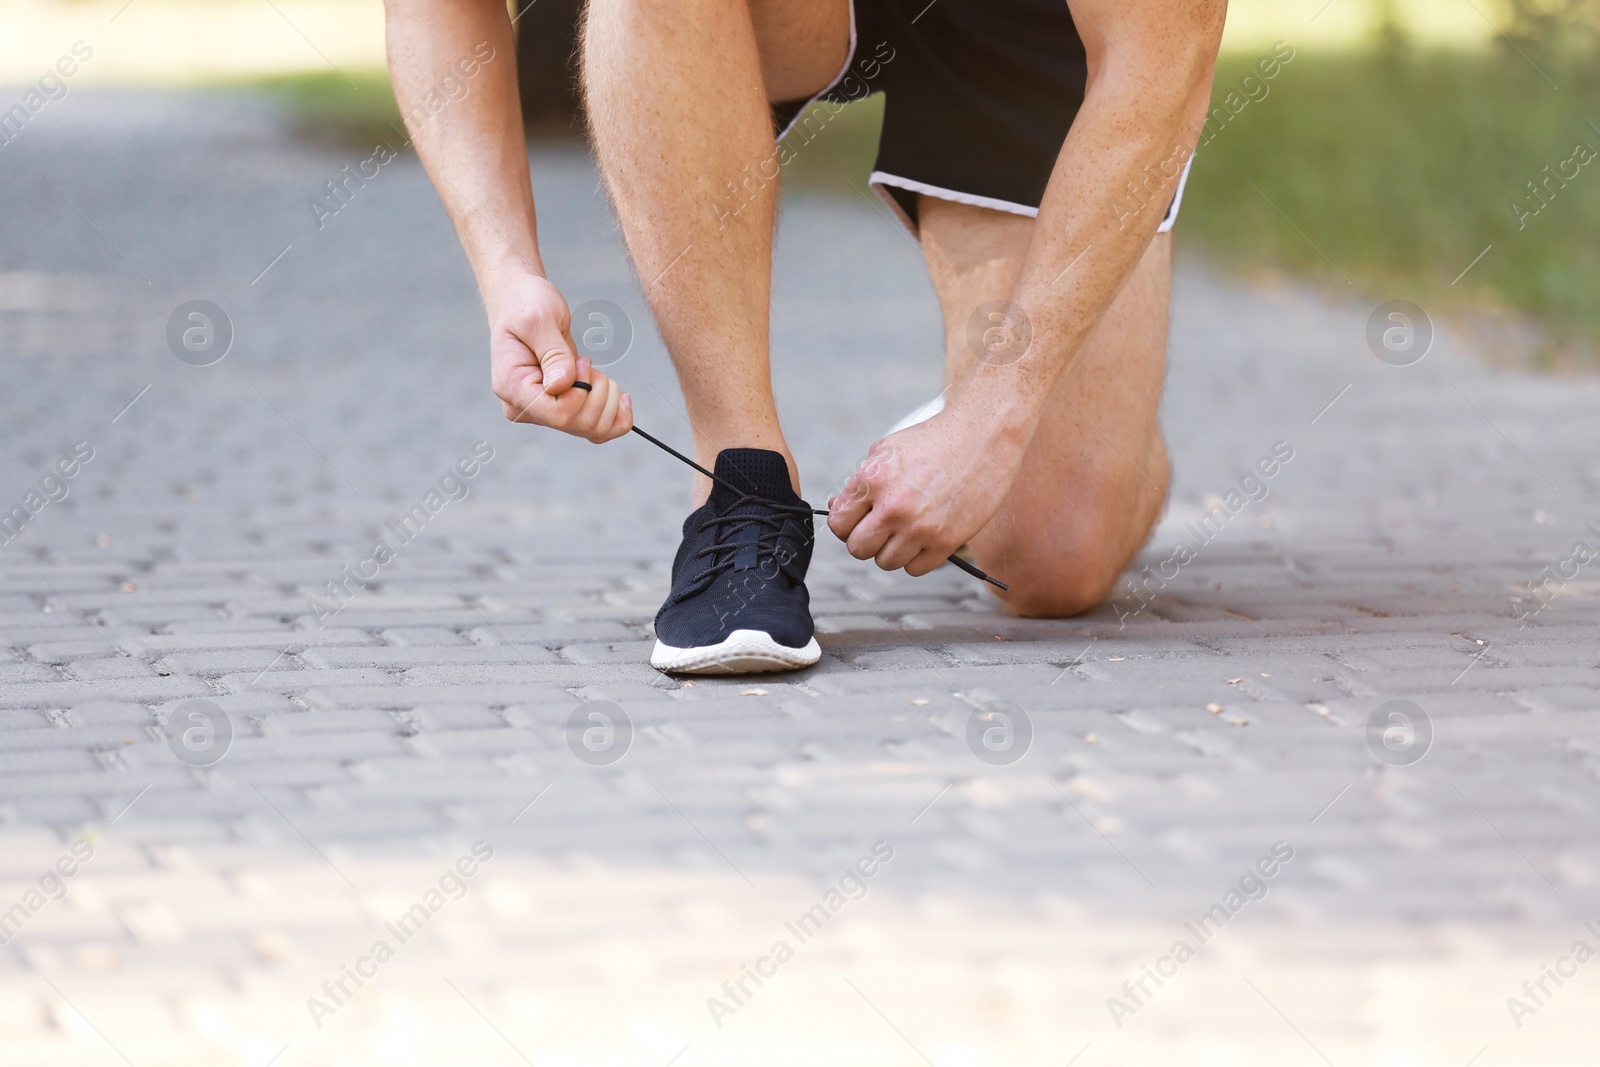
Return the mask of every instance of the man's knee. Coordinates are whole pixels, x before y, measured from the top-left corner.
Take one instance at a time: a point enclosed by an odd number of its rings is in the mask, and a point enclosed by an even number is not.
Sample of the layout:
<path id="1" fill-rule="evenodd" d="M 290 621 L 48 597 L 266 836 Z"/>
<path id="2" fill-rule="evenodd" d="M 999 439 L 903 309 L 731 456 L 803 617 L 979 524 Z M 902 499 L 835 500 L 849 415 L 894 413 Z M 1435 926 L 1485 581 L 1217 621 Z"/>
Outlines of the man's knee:
<path id="1" fill-rule="evenodd" d="M 1008 553 L 992 561 L 985 559 L 982 566 L 1009 582 L 1012 588 L 1003 600 L 1009 610 L 1024 617 L 1057 618 L 1073 616 L 1092 610 L 1107 598 L 1125 563 L 1124 553 L 1111 551 L 1106 543 L 1081 542 Z"/>
<path id="2" fill-rule="evenodd" d="M 1126 567 L 1147 540 L 1165 505 L 1169 471 L 1164 443 L 1157 439 L 1146 480 L 1139 480 L 1131 488 L 1121 476 L 1108 478 L 1097 489 L 1076 494 L 1063 518 L 1053 522 L 1006 523 L 1004 533 L 991 528 L 977 539 L 979 565 L 1012 586 L 1004 601 L 1009 610 L 1025 617 L 1067 617 L 1092 610 L 1105 600 Z M 1130 491 L 1141 499 L 1132 516 L 1125 507 Z"/>

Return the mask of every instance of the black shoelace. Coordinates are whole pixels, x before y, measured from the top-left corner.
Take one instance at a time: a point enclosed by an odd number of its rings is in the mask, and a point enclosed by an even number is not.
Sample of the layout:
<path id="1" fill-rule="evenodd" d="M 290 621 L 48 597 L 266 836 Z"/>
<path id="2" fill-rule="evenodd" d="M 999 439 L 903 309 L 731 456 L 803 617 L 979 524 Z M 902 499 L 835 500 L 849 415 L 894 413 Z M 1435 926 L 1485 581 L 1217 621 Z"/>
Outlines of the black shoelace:
<path id="1" fill-rule="evenodd" d="M 682 600 L 706 588 L 716 576 L 733 566 L 741 549 L 753 548 L 758 556 L 769 555 L 777 562 L 777 571 L 768 577 L 774 577 L 795 553 L 788 551 L 781 538 L 784 528 L 791 519 L 804 523 L 806 534 L 810 536 L 810 521 L 814 510 L 804 503 L 792 505 L 774 502 L 753 494 L 740 492 L 724 481 L 717 480 L 739 496 L 727 506 L 725 513 L 711 516 L 706 525 L 718 527 L 718 539 L 689 558 L 696 560 L 710 556 L 713 562 L 698 573 L 673 599 Z M 759 527 L 773 532 L 777 543 L 771 547 L 762 543 Z M 739 534 L 753 528 L 759 529 L 754 543 L 741 540 Z M 737 513 L 748 504 L 760 504 L 764 511 Z"/>
<path id="2" fill-rule="evenodd" d="M 692 459 L 636 426 L 632 431 L 705 476 L 735 493 L 743 500 L 761 500 L 732 485 Z M 948 562 L 967 573 L 1002 590 L 1008 590 L 1009 586 L 955 555 L 948 557 Z M 785 505 L 763 500 L 761 502 L 776 510 L 812 514 L 827 517 L 830 512 L 820 509 L 814 509 L 801 505 Z M 719 562 L 716 569 L 707 574 L 719 573 L 732 559 L 731 554 L 726 562 Z M 770 520 L 751 517 L 749 521 L 783 521 L 774 517 Z M 575 386 L 589 389 L 588 383 L 576 382 Z M 702 550 L 702 554 L 723 546 L 719 545 Z M 737 521 L 745 518 L 741 515 L 731 521 Z"/>

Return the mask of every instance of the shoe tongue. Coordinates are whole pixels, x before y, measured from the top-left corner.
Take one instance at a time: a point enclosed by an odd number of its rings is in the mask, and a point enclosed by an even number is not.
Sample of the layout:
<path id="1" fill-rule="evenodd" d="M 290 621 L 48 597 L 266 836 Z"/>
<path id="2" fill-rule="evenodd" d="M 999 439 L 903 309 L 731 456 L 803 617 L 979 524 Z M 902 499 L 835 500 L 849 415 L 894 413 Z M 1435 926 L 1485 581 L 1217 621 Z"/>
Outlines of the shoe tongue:
<path id="1" fill-rule="evenodd" d="M 801 501 L 792 489 L 787 465 L 781 453 L 765 449 L 737 448 L 723 450 L 718 454 L 714 469 L 718 481 L 714 483 L 710 499 L 713 510 L 720 515 L 734 505 L 739 496 L 730 486 L 768 502 L 796 505 Z"/>

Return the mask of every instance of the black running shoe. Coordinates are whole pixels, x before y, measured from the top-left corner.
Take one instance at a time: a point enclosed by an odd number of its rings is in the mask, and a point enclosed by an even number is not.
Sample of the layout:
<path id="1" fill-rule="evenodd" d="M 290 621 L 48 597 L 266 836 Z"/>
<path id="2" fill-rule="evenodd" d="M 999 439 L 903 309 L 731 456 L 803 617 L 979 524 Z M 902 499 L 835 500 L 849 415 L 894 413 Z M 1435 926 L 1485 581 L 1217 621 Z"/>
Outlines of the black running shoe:
<path id="1" fill-rule="evenodd" d="M 730 449 L 719 452 L 714 469 L 718 479 L 706 504 L 688 516 L 672 570 L 672 591 L 655 619 L 656 642 L 650 665 L 666 672 L 704 674 L 743 673 L 795 669 L 816 663 L 820 657 L 804 582 L 814 543 L 812 508 L 792 490 L 787 465 L 780 453 L 759 449 Z"/>

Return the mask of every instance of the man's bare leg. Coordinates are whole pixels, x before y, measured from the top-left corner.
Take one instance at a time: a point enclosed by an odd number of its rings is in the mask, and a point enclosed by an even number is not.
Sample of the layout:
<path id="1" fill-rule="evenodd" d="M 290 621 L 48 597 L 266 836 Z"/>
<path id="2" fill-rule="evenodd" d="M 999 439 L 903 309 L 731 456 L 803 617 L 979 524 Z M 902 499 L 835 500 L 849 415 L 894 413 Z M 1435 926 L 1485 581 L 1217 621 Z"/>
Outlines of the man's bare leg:
<path id="1" fill-rule="evenodd" d="M 1023 615 L 1062 616 L 1089 610 L 1104 598 L 1127 563 L 1147 539 L 1165 504 L 1170 469 L 1157 418 L 1165 366 L 1171 266 L 1169 234 L 1157 234 L 1131 278 L 1090 334 L 1073 366 L 1057 387 L 1012 490 L 993 519 L 970 544 L 980 566 L 1012 584 L 1004 598 L 1011 609 Z M 967 321 L 982 302 L 1006 299 L 1013 290 L 1035 223 L 1033 219 L 923 196 L 919 205 L 921 238 L 947 327 L 947 382 L 961 376 L 977 359 L 968 342 Z"/>
<path id="2" fill-rule="evenodd" d="M 796 488 L 799 482 L 773 402 L 769 369 L 770 280 L 778 169 L 768 99 L 795 99 L 819 90 L 835 76 L 848 48 L 848 6 L 841 0 L 767 0 L 753 15 L 748 0 L 591 0 L 584 30 L 583 59 L 586 100 L 597 153 L 635 266 L 685 393 L 698 461 L 710 468 L 719 450 L 736 447 L 771 449 L 786 456 Z M 711 485 L 697 477 L 695 502 L 704 501 Z"/>

